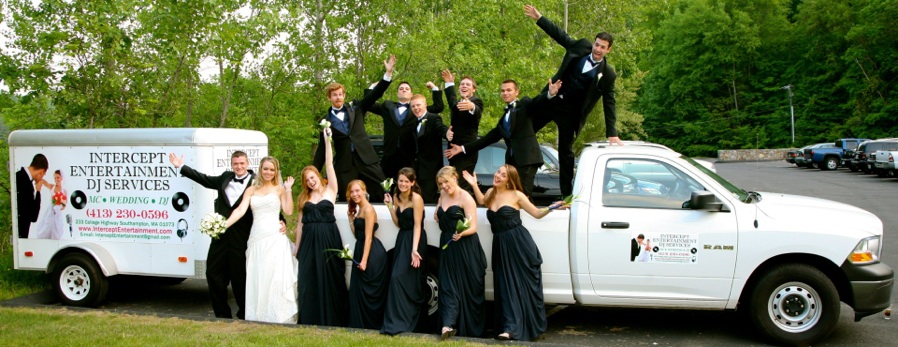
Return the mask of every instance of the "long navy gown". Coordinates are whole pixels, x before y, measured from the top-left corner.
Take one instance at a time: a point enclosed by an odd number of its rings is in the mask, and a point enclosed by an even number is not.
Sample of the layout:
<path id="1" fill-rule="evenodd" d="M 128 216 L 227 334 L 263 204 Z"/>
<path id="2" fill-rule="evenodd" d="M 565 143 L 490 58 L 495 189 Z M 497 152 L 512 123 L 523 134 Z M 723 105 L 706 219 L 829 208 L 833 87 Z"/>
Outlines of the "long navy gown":
<path id="1" fill-rule="evenodd" d="M 393 259 L 383 325 L 381 332 L 385 334 L 393 335 L 404 332 L 414 331 L 427 299 L 424 289 L 425 282 L 424 265 L 423 258 L 420 266 L 416 268 L 411 266 L 411 252 L 414 240 L 414 209 L 410 207 L 401 211 L 396 206 L 399 225 L 399 230 L 393 254 Z M 427 238 L 422 226 L 418 249 L 419 254 L 424 258 L 427 245 Z"/>
<path id="2" fill-rule="evenodd" d="M 334 326 L 346 326 L 348 320 L 347 289 L 345 282 L 345 261 L 334 256 L 332 252 L 326 252 L 325 249 L 342 249 L 340 233 L 335 223 L 334 206 L 331 201 L 322 200 L 317 203 L 307 202 L 303 205 L 302 228 L 302 235 L 297 253 L 298 264 L 298 290 L 299 324 Z"/>
<path id="3" fill-rule="evenodd" d="M 463 237 L 457 241 L 452 241 L 441 253 L 439 269 L 440 286 L 439 303 L 443 326 L 449 326 L 456 329 L 458 335 L 465 336 L 479 337 L 483 335 L 485 327 L 484 302 L 486 259 L 477 233 L 470 236 Z M 441 247 L 451 240 L 456 230 L 457 221 L 464 217 L 464 211 L 460 206 L 454 205 L 445 211 L 440 206 L 438 210 L 439 225 L 441 230 L 440 241 Z"/>
<path id="4" fill-rule="evenodd" d="M 516 340 L 532 340 L 546 331 L 547 325 L 541 273 L 542 258 L 538 248 L 527 229 L 521 224 L 520 211 L 509 206 L 502 206 L 497 211 L 487 210 L 487 217 L 493 233 L 492 254 L 492 265 L 494 281 L 496 317 L 500 332 L 507 332 Z"/>
<path id="5" fill-rule="evenodd" d="M 387 284 L 387 255 L 384 247 L 379 239 L 372 236 L 372 241 L 365 272 L 353 263 L 349 289 L 349 307 L 350 311 L 349 322 L 349 327 L 369 329 L 380 329 L 383 323 L 384 312 Z M 360 263 L 364 253 L 364 246 L 366 239 L 365 226 L 365 219 L 357 218 L 354 222 L 356 242 L 353 255 L 354 261 Z M 375 232 L 379 225 L 375 224 L 374 228 Z"/>

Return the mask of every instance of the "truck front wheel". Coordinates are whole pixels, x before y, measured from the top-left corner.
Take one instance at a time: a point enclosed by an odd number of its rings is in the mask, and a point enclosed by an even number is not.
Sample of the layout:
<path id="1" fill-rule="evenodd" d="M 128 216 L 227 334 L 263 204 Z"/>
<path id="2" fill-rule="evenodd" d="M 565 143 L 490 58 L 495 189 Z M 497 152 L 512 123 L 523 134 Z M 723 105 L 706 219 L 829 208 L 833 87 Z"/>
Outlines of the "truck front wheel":
<path id="1" fill-rule="evenodd" d="M 837 290 L 831 281 L 818 269 L 804 264 L 789 264 L 777 267 L 763 275 L 751 291 L 750 315 L 752 322 L 759 331 L 778 344 L 797 345 L 808 345 L 830 334 L 838 321 L 840 314 L 840 305 Z"/>
<path id="2" fill-rule="evenodd" d="M 57 295 L 64 305 L 87 307 L 95 307 L 104 300 L 108 289 L 108 279 L 103 275 L 95 261 L 90 257 L 82 253 L 71 253 L 63 257 L 57 265 L 54 274 L 54 285 Z"/>
<path id="3" fill-rule="evenodd" d="M 822 164 L 820 167 L 821 170 L 835 170 L 838 168 L 839 164 L 839 159 L 834 157 L 829 157 L 825 158 Z"/>

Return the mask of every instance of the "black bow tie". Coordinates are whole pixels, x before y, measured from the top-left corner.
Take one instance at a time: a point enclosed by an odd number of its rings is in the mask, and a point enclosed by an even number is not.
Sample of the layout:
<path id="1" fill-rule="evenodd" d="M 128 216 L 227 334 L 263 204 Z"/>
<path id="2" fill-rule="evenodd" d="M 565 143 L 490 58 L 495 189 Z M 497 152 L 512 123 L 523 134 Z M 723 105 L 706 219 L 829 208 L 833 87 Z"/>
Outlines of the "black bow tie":
<path id="1" fill-rule="evenodd" d="M 244 182 L 248 177 L 249 176 L 246 176 L 242 178 L 233 178 L 233 181 L 238 183 L 243 184 Z"/>
<path id="2" fill-rule="evenodd" d="M 408 108 L 409 107 L 409 103 L 398 103 L 398 106 L 396 107 L 404 107 Z"/>
<path id="3" fill-rule="evenodd" d="M 513 102 L 506 105 L 505 110 L 506 113 L 515 108 L 515 103 Z"/>
<path id="4" fill-rule="evenodd" d="M 420 117 L 422 118 L 417 118 L 416 122 L 418 123 L 416 124 L 421 124 L 424 119 L 424 117 Z"/>

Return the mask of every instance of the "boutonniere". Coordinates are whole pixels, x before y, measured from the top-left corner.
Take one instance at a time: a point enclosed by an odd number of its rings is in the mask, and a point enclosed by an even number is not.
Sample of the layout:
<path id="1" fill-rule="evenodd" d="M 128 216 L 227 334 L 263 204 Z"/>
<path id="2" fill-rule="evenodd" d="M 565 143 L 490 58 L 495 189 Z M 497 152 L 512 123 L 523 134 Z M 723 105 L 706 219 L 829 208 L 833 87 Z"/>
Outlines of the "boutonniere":
<path id="1" fill-rule="evenodd" d="M 603 75 L 601 72 L 599 73 L 598 73 L 597 77 L 597 81 L 601 79 Z"/>
<path id="2" fill-rule="evenodd" d="M 425 118 L 423 119 L 422 119 L 420 124 L 423 126 L 426 122 L 428 120 Z"/>

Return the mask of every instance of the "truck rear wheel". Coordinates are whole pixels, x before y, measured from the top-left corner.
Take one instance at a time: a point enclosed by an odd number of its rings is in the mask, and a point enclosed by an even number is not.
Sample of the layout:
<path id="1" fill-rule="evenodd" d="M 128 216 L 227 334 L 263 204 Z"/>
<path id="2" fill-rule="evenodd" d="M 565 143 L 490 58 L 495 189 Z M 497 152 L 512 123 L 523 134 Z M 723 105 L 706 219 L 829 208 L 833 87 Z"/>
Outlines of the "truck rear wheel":
<path id="1" fill-rule="evenodd" d="M 838 321 L 840 314 L 840 304 L 837 291 L 833 283 L 818 269 L 805 264 L 789 264 L 779 266 L 764 274 L 751 291 L 749 310 L 750 318 L 757 329 L 770 339 L 778 344 L 797 345 L 808 345 L 830 334 Z"/>
<path id="2" fill-rule="evenodd" d="M 89 256 L 82 253 L 72 253 L 64 256 L 57 265 L 54 274 L 54 286 L 57 294 L 64 305 L 87 307 L 95 307 L 104 300 L 108 290 L 108 279 L 103 275 L 95 261 Z"/>

